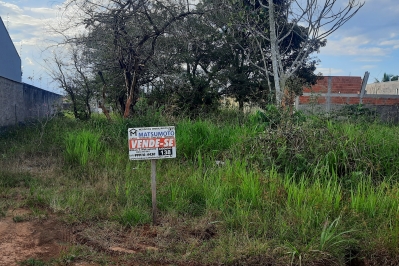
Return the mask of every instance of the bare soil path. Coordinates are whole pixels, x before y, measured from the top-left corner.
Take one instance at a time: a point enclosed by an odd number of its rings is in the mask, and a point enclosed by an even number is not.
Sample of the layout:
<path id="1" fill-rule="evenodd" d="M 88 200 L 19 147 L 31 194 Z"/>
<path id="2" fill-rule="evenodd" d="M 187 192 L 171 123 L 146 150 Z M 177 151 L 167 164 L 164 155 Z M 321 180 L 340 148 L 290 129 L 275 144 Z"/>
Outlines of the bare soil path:
<path id="1" fill-rule="evenodd" d="M 48 262 L 52 265 L 51 259 L 59 259 L 63 254 L 67 253 L 68 248 L 76 244 L 84 245 L 109 255 L 113 258 L 115 265 L 138 265 L 141 263 L 131 261 L 130 263 L 126 264 L 126 261 L 119 261 L 121 255 L 134 254 L 145 252 L 155 252 L 159 250 L 153 245 L 149 245 L 137 243 L 130 243 L 129 238 L 114 232 L 103 237 L 101 233 L 94 229 L 83 226 L 79 229 L 75 230 L 65 225 L 54 216 L 41 215 L 33 214 L 30 209 L 22 208 L 8 211 L 5 217 L 0 218 L 0 266 L 18 266 L 30 259 L 44 262 Z M 74 262 L 69 262 L 68 265 L 77 266 L 97 266 L 97 263 L 93 262 L 79 260 Z M 146 234 L 151 233 L 148 227 L 144 227 L 140 234 Z M 146 263 L 146 264 L 157 265 L 159 264 Z M 142 236 L 137 238 L 143 240 Z M 147 239 L 147 235 L 143 239 Z"/>
<path id="2" fill-rule="evenodd" d="M 31 211 L 26 209 L 19 209 L 8 211 L 5 218 L 0 219 L 0 266 L 13 266 L 28 259 L 39 259 L 45 261 L 57 257 L 66 246 L 69 239 L 65 229 L 60 223 L 53 219 L 49 218 L 37 219 L 39 218 L 31 219 L 32 215 Z"/>

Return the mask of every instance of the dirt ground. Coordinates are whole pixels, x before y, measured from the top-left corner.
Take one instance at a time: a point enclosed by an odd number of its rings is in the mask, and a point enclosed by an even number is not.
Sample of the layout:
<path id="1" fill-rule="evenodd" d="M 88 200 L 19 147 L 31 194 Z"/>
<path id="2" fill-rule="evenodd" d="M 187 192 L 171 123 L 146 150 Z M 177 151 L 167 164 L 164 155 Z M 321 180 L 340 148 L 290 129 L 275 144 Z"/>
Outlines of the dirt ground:
<path id="1" fill-rule="evenodd" d="M 113 265 L 140 265 L 140 263 L 132 261 L 128 263 L 118 260 L 125 255 L 159 251 L 155 244 L 151 239 L 157 235 L 150 226 L 144 227 L 137 231 L 127 232 L 122 232 L 108 224 L 102 228 L 92 228 L 86 225 L 70 226 L 66 226 L 54 216 L 41 215 L 34 214 L 28 209 L 16 209 L 7 211 L 6 217 L 0 218 L 0 266 L 16 266 L 30 259 L 46 262 L 56 259 L 67 253 L 68 249 L 73 245 L 82 245 L 91 248 L 94 252 L 98 252 L 109 255 Z M 74 262 L 67 263 L 68 265 L 77 266 L 100 265 L 90 261 L 82 261 L 81 259 Z M 147 266 L 153 264 L 146 262 Z M 153 265 L 160 265 L 156 263 Z"/>
<path id="2" fill-rule="evenodd" d="M 21 209 L 8 212 L 5 219 L 0 220 L 0 256 L 1 258 L 0 265 L 17 265 L 17 262 L 30 258 L 36 257 L 36 258 L 56 256 L 60 252 L 62 248 L 60 244 L 55 241 L 58 241 L 49 237 L 51 235 L 56 236 L 59 240 L 60 233 L 58 230 L 54 230 L 53 225 L 49 224 L 46 226 L 37 226 L 37 221 L 32 222 L 23 220 L 28 218 L 30 211 Z M 55 235 L 53 231 L 57 231 Z"/>
<path id="3" fill-rule="evenodd" d="M 18 262 L 24 261 L 28 259 L 39 259 L 44 261 L 58 256 L 67 246 L 71 240 L 67 229 L 53 219 L 29 219 L 32 215 L 31 211 L 26 209 L 18 209 L 14 210 L 8 211 L 6 217 L 0 220 L 0 265 L 9 266 L 18 265 Z"/>

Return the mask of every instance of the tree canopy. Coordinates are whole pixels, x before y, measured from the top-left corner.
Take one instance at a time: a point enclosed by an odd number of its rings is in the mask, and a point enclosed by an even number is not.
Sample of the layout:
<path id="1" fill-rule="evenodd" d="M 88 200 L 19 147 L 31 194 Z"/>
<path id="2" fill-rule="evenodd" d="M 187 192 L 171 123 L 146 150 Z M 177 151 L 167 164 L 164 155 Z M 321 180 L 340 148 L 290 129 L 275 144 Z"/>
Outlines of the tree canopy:
<path id="1" fill-rule="evenodd" d="M 56 56 L 53 60 L 53 77 L 65 90 L 73 102 L 84 102 L 84 104 L 73 104 L 74 108 L 81 109 L 86 116 L 90 116 L 89 98 L 101 99 L 102 104 L 111 105 L 125 117 L 134 114 L 136 105 L 143 97 L 149 103 L 158 107 L 165 106 L 178 112 L 186 111 L 192 114 L 210 111 L 218 107 L 221 97 L 231 98 L 238 102 L 240 109 L 247 103 L 254 103 L 261 107 L 274 103 L 280 104 L 281 100 L 279 94 L 282 88 L 295 95 L 301 95 L 303 85 L 315 84 L 317 77 L 314 73 L 318 60 L 310 55 L 326 44 L 325 35 L 314 36 L 315 26 L 321 28 L 321 23 L 302 25 L 292 12 L 292 4 L 297 1 L 282 0 L 268 1 L 204 0 L 194 2 L 179 0 L 164 1 L 160 0 L 70 0 L 65 3 L 64 22 L 55 30 L 65 38 L 59 45 L 63 50 L 64 57 Z M 311 7 L 304 7 L 303 13 L 310 12 Z M 342 13 L 348 17 L 353 13 Z M 308 0 L 308 4 L 315 2 Z"/>

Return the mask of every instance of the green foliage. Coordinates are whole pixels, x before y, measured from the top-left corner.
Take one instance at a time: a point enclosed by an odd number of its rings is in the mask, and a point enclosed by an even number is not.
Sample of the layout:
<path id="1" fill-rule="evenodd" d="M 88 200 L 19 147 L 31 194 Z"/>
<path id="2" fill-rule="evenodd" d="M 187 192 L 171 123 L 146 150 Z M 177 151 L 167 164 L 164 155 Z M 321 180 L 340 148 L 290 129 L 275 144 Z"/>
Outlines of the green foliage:
<path id="1" fill-rule="evenodd" d="M 105 4 L 104 8 L 96 7 L 80 6 L 79 2 L 72 2 L 66 9 L 79 9 L 94 16 L 90 19 L 75 18 L 75 26 L 91 27 L 91 31 L 66 41 L 68 47 L 57 54 L 53 60 L 53 78 L 68 94 L 74 116 L 80 119 L 90 119 L 90 100 L 106 94 L 108 99 L 100 99 L 122 114 L 128 104 L 133 117 L 138 113 L 144 96 L 148 96 L 150 104 L 158 108 L 163 105 L 175 115 L 184 113 L 192 118 L 215 111 L 220 105 L 220 97 L 225 96 L 236 99 L 242 109 L 245 102 L 257 103 L 261 107 L 274 102 L 273 77 L 264 74 L 269 71 L 263 71 L 271 62 L 269 57 L 264 57 L 263 52 L 270 50 L 270 42 L 265 38 L 257 39 L 260 34 L 252 34 L 246 28 L 250 25 L 259 25 L 261 34 L 267 33 L 269 21 L 262 8 L 254 6 L 245 0 L 245 5 L 208 1 L 199 1 L 194 9 L 202 14 L 200 20 L 195 12 L 185 12 L 184 3 L 177 9 L 173 3 L 156 4 L 142 3 L 134 3 L 122 9 L 112 1 Z M 287 56 L 282 56 L 281 68 L 290 69 L 298 54 L 302 54 L 307 31 L 298 27 L 290 33 L 288 28 L 282 26 L 281 33 L 289 37 L 279 44 L 280 51 L 285 51 Z M 304 84 L 313 84 L 317 77 L 314 72 L 317 61 L 306 56 L 294 75 L 287 80 L 287 85 L 294 94 L 300 94 Z M 316 40 L 306 48 L 307 52 L 315 51 L 325 45 L 324 41 Z M 111 18 L 104 20 L 101 27 L 94 22 L 98 17 Z M 121 20 L 114 20 L 114 12 L 118 12 Z M 118 52 L 112 48 L 116 45 L 122 49 Z M 287 22 L 285 16 L 279 16 L 280 20 Z M 150 15 L 143 10 L 155 10 Z M 283 5 L 285 10 L 290 5 Z M 218 10 L 224 10 L 222 15 Z"/>
<path id="2" fill-rule="evenodd" d="M 13 219 L 14 222 L 17 223 L 23 222 L 26 221 L 26 218 L 22 216 L 14 216 Z"/>
<path id="3" fill-rule="evenodd" d="M 341 232 L 338 230 L 339 222 L 341 219 L 341 217 L 339 217 L 330 223 L 329 224 L 328 220 L 324 223 L 321 235 L 320 236 L 319 250 L 323 252 L 330 252 L 330 254 L 332 250 L 341 249 L 341 253 L 346 248 L 348 247 L 348 243 L 349 243 L 354 240 L 352 239 L 345 238 L 345 234 L 346 235 L 350 233 L 354 231 L 353 230 L 343 231 Z"/>
<path id="4" fill-rule="evenodd" d="M 274 128 L 284 123 L 291 123 L 298 124 L 302 123 L 306 121 L 306 117 L 302 112 L 298 111 L 291 114 L 288 110 L 284 110 L 273 105 L 267 105 L 264 111 L 257 111 L 252 114 L 249 118 L 250 122 L 254 124 L 262 125 L 268 127 L 272 127 Z"/>
<path id="5" fill-rule="evenodd" d="M 82 130 L 84 131 L 68 133 L 65 138 L 65 150 L 64 154 L 66 162 L 72 164 L 76 164 L 84 166 L 90 161 L 96 159 L 100 154 L 102 150 L 102 145 L 100 139 L 100 134 L 91 132 L 87 130 Z"/>
<path id="6" fill-rule="evenodd" d="M 399 199 L 393 195 L 398 195 L 396 183 L 393 187 L 388 181 L 384 181 L 379 184 L 374 186 L 370 186 L 371 181 L 370 178 L 363 178 L 359 180 L 359 181 L 351 190 L 351 207 L 354 211 L 367 217 L 374 218 L 378 217 L 382 218 L 385 215 L 394 216 L 399 214 L 399 211 L 397 207 L 399 203 Z"/>
<path id="7" fill-rule="evenodd" d="M 169 97 L 177 98 L 175 104 L 177 105 L 178 109 L 175 110 L 175 114 L 184 114 L 189 117 L 193 118 L 200 117 L 204 114 L 211 113 L 215 112 L 218 108 L 220 104 L 220 96 L 216 89 L 211 87 L 208 80 L 205 78 L 190 78 L 191 86 L 183 86 L 179 88 L 177 92 Z"/>
<path id="8" fill-rule="evenodd" d="M 218 158 L 225 151 L 233 145 L 239 142 L 241 137 L 247 133 L 245 128 L 232 125 L 222 125 L 220 126 L 216 125 L 210 121 L 200 121 L 183 120 L 176 125 L 176 139 L 178 154 L 182 154 L 186 158 L 192 160 L 197 158 L 198 152 L 201 151 L 202 155 L 209 156 L 213 158 Z"/>
<path id="9" fill-rule="evenodd" d="M 112 124 L 100 116 L 86 122 L 62 119 L 50 122 L 44 136 L 48 143 L 36 154 L 31 150 L 19 158 L 31 134 L 30 128 L 20 129 L 14 140 L 11 134 L 1 138 L 2 143 L 13 143 L 13 153 L 0 146 L 0 151 L 7 155 L 0 162 L 0 195 L 6 199 L 0 206 L 4 216 L 11 199 L 18 195 L 23 205 L 35 210 L 39 209 L 52 210 L 68 223 L 114 221 L 125 227 L 134 227 L 151 223 L 150 165 L 148 161 L 128 161 L 127 128 L 142 125 L 176 125 L 178 158 L 157 161 L 157 194 L 159 219 L 171 232 L 181 225 L 187 233 L 192 224 L 193 228 L 215 226 L 215 232 L 209 240 L 195 239 L 195 249 L 214 258 L 213 262 L 222 264 L 266 251 L 265 246 L 281 252 L 272 254 L 288 262 L 307 264 L 310 260 L 325 259 L 344 264 L 348 251 L 355 248 L 361 251 L 361 256 L 374 255 L 376 245 L 394 254 L 398 252 L 399 234 L 398 212 L 399 200 L 399 159 L 398 126 L 348 120 L 340 121 L 318 117 L 308 117 L 300 121 L 270 116 L 276 111 L 271 108 L 269 113 L 262 112 L 246 115 L 226 111 L 203 120 L 174 119 L 171 123 L 161 113 L 153 118 L 146 116 L 125 120 L 114 118 Z M 64 166 L 42 174 L 30 174 L 11 168 L 15 161 L 22 165 L 26 159 L 45 154 L 45 150 L 64 162 Z M 184 256 L 192 246 L 180 238 L 184 246 L 178 255 Z M 229 235 L 241 240 L 234 246 L 227 240 Z M 56 153 L 61 144 L 65 151 Z M 164 236 L 159 232 L 159 241 Z M 193 257 L 202 262 L 203 258 Z"/>
<path id="10" fill-rule="evenodd" d="M 382 80 L 382 82 L 389 82 L 391 78 L 393 75 L 391 74 L 384 73 Z"/>
<path id="11" fill-rule="evenodd" d="M 376 120 L 377 119 L 376 115 L 376 111 L 366 107 L 361 104 L 357 104 L 359 105 L 346 105 L 335 114 L 333 114 L 333 116 L 344 117 L 346 117 L 351 120 L 359 122 L 359 120 L 361 120 L 365 122 L 372 122 Z"/>
<path id="12" fill-rule="evenodd" d="M 143 210 L 137 207 L 130 207 L 132 208 L 125 209 L 120 215 L 115 217 L 115 221 L 116 220 L 123 225 L 132 227 L 138 225 L 146 224 L 150 222 L 151 220 L 149 213 L 145 210 Z"/>
<path id="13" fill-rule="evenodd" d="M 398 155 L 394 150 L 399 148 L 398 142 L 392 140 L 394 132 L 398 132 L 398 128 L 376 123 L 369 123 L 363 122 L 356 125 L 349 121 L 345 122 L 340 122 L 329 120 L 312 119 L 300 124 L 293 123 L 288 120 L 276 127 L 266 127 L 266 130 L 257 137 L 248 139 L 237 146 L 236 153 L 242 154 L 246 159 L 263 167 L 274 165 L 279 171 L 295 173 L 299 176 L 303 173 L 307 175 L 312 175 L 317 172 L 325 173 L 342 178 L 344 182 L 348 182 L 353 172 L 361 172 L 372 175 L 374 179 L 382 179 L 395 173 L 398 169 Z"/>
<path id="14" fill-rule="evenodd" d="M 383 78 L 382 76 L 381 82 L 386 82 L 393 81 L 397 81 L 399 77 L 399 75 L 396 75 L 384 73 Z M 380 82 L 377 78 L 375 78 L 375 82 L 378 83 Z"/>

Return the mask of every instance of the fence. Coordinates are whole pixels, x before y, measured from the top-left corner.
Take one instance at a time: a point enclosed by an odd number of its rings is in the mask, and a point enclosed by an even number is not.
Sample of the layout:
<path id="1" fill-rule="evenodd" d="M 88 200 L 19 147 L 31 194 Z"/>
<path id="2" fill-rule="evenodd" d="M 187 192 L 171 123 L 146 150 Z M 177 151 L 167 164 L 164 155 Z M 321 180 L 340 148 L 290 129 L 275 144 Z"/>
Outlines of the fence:
<path id="1" fill-rule="evenodd" d="M 61 102 L 61 95 L 56 94 L 24 83 L 21 83 L 0 77 L 0 127 L 1 127 L 23 123 L 29 120 L 42 118 L 54 114 Z"/>
<path id="2" fill-rule="evenodd" d="M 309 88 L 305 88 L 302 96 L 297 97 L 295 105 L 297 110 L 301 110 L 307 112 L 330 112 L 337 111 L 346 106 L 351 105 L 363 104 L 367 108 L 374 110 L 379 118 L 385 121 L 394 122 L 399 122 L 399 95 L 383 94 L 367 94 L 366 85 L 369 74 L 367 71 L 363 79 L 363 80 L 359 77 L 331 76 L 325 77 L 318 81 L 317 84 Z"/>

